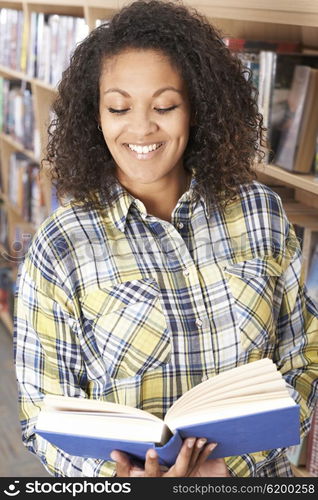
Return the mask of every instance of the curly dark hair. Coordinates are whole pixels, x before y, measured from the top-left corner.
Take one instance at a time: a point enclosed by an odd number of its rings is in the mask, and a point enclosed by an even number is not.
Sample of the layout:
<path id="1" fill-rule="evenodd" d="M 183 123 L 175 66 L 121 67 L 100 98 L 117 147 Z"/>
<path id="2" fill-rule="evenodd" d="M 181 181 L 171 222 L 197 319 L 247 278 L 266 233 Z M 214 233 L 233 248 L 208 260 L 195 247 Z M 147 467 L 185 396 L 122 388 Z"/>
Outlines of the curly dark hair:
<path id="1" fill-rule="evenodd" d="M 112 203 L 110 186 L 115 182 L 115 165 L 102 134 L 98 129 L 99 109 L 99 80 L 105 58 L 109 58 L 128 48 L 158 50 L 164 53 L 186 82 L 194 124 L 191 128 L 188 142 L 183 159 L 184 168 L 195 173 L 197 182 L 196 193 L 204 197 L 209 207 L 215 204 L 221 207 L 238 194 L 240 184 L 250 185 L 255 177 L 253 163 L 262 159 L 263 129 L 261 116 L 258 112 L 250 73 L 225 45 L 220 32 L 200 13 L 177 2 L 157 0 L 138 0 L 123 8 L 112 17 L 110 21 L 93 30 L 76 48 L 58 86 L 58 95 L 53 105 L 56 117 L 50 125 L 47 152 L 44 162 L 48 163 L 51 179 L 56 188 L 59 197 L 71 197 L 74 202 L 83 202 L 85 208 L 105 208 L 105 202 Z"/>

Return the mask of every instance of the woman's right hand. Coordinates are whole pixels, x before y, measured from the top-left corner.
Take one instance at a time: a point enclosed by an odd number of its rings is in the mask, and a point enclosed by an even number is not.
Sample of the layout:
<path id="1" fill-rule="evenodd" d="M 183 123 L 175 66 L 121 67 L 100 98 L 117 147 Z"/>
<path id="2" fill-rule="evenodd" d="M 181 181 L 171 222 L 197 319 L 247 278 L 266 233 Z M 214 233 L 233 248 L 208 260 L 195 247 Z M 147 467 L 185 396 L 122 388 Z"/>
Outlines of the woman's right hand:
<path id="1" fill-rule="evenodd" d="M 132 464 L 127 454 L 114 450 L 111 454 L 111 458 L 117 463 L 116 467 L 117 477 L 175 477 L 200 476 L 200 470 L 210 454 L 217 445 L 216 443 L 207 443 L 206 439 L 193 437 L 185 440 L 177 457 L 175 464 L 167 470 L 163 470 L 158 461 L 158 456 L 155 450 L 151 449 L 147 451 L 144 468 L 137 467 Z M 209 463 L 217 461 L 209 460 Z M 209 469 L 213 468 L 213 463 Z"/>

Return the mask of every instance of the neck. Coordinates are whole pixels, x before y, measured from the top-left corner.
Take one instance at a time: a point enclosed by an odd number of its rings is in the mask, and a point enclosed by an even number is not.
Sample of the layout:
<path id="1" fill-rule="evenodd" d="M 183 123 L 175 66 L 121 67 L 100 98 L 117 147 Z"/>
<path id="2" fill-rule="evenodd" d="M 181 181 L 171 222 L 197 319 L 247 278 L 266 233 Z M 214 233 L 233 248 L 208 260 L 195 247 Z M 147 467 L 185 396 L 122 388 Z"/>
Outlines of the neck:
<path id="1" fill-rule="evenodd" d="M 155 216 L 161 219 L 171 222 L 171 215 L 179 199 L 189 188 L 191 180 L 191 173 L 183 169 L 174 179 L 168 178 L 161 179 L 156 183 L 149 185 L 142 184 L 131 189 L 127 185 L 126 189 L 136 198 L 140 199 L 147 209 L 147 213 Z"/>

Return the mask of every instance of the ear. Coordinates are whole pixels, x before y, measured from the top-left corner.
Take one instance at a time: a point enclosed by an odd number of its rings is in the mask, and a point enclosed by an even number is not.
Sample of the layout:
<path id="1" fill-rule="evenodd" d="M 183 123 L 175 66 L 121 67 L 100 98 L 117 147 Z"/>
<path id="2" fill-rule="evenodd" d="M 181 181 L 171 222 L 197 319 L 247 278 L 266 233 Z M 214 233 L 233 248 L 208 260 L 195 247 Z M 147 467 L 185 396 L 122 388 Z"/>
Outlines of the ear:
<path id="1" fill-rule="evenodd" d="M 190 121 L 190 126 L 192 127 L 196 125 L 197 125 L 196 114 L 196 112 L 191 112 Z"/>

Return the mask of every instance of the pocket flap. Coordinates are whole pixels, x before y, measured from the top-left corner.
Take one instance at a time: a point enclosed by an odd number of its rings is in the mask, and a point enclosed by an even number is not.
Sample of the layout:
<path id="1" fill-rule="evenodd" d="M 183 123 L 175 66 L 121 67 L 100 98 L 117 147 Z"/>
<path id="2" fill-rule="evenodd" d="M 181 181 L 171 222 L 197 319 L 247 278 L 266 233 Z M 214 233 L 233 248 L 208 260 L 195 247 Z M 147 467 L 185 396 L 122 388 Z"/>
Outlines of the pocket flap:
<path id="1" fill-rule="evenodd" d="M 280 276 L 283 272 L 282 267 L 272 258 L 257 258 L 249 260 L 243 261 L 225 267 L 224 270 L 228 274 L 237 276 L 241 278 L 246 279 L 254 277 L 267 276 Z"/>
<path id="2" fill-rule="evenodd" d="M 99 316 L 104 315 L 134 304 L 138 302 L 152 302 L 157 298 L 160 292 L 157 282 L 151 278 L 145 278 L 140 280 L 134 280 L 123 282 L 93 290 L 87 293 L 81 300 L 81 304 L 85 315 L 90 319 L 94 319 Z"/>

